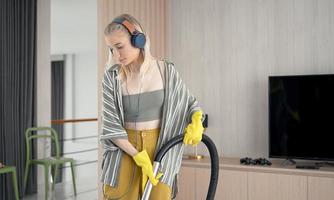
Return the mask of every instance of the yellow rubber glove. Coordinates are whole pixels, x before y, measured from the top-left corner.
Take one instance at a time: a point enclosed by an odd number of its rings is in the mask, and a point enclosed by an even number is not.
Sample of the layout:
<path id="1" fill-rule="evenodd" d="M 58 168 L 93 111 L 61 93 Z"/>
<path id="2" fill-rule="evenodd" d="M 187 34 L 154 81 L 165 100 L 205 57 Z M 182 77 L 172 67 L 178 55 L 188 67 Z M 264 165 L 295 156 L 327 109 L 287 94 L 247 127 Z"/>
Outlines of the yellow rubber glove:
<path id="1" fill-rule="evenodd" d="M 202 117 L 202 112 L 200 111 L 195 111 L 193 115 L 192 116 L 192 121 L 185 129 L 185 135 L 183 141 L 184 144 L 191 144 L 194 146 L 196 146 L 202 139 L 202 135 L 204 130 L 201 119 Z"/>
<path id="2" fill-rule="evenodd" d="M 154 184 L 154 186 L 158 184 L 159 180 L 159 179 L 162 175 L 162 173 L 158 173 L 157 177 L 156 178 L 154 177 L 152 164 L 148 154 L 147 154 L 146 150 L 143 150 L 135 155 L 133 158 L 135 162 L 142 170 L 142 192 L 144 191 L 146 183 L 149 177 L 149 179 L 153 186 Z"/>

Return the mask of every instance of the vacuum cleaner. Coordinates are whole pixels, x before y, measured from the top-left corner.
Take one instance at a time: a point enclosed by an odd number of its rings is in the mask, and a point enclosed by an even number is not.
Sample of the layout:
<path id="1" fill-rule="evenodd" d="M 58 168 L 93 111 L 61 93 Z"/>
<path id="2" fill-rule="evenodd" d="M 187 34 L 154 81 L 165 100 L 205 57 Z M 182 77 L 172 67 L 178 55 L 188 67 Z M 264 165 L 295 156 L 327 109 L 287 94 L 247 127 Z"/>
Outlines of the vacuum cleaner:
<path id="1" fill-rule="evenodd" d="M 211 160 L 211 170 L 210 181 L 207 195 L 206 200 L 214 200 L 216 189 L 218 183 L 219 167 L 219 159 L 217 150 L 215 145 L 213 142 L 207 135 L 203 134 L 202 141 L 206 146 L 209 152 Z M 158 172 L 159 166 L 163 157 L 168 151 L 170 149 L 174 146 L 178 144 L 183 142 L 183 139 L 184 135 L 180 135 L 173 138 L 164 145 L 158 152 L 155 157 L 153 166 L 153 170 L 154 176 L 156 176 Z M 152 183 L 148 180 L 142 197 L 141 200 L 148 200 L 152 189 Z"/>

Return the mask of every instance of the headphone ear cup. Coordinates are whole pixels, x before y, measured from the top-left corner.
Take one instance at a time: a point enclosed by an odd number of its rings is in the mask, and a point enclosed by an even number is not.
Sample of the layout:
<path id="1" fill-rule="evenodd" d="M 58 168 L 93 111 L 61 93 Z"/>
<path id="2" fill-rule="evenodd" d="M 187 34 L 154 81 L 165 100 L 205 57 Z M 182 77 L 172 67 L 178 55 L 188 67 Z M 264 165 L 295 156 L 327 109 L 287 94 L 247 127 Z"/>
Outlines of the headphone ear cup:
<path id="1" fill-rule="evenodd" d="M 132 34 L 131 41 L 132 45 L 137 48 L 144 48 L 146 42 L 146 38 L 145 34 L 141 33 L 137 32 L 139 33 L 137 33 L 133 35 Z"/>

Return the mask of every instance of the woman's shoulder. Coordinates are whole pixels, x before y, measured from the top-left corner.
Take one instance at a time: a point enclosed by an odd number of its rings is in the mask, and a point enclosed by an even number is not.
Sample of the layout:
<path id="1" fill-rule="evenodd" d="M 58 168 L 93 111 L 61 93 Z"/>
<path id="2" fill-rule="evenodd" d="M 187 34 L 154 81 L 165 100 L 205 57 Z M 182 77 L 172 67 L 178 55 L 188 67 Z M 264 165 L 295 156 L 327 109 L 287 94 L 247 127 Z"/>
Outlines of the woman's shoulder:
<path id="1" fill-rule="evenodd" d="M 165 58 L 160 61 L 164 63 L 167 65 L 174 65 L 174 63 L 168 59 Z"/>
<path id="2" fill-rule="evenodd" d="M 111 85 L 113 84 L 113 80 L 116 76 L 117 73 L 114 73 L 119 70 L 120 66 L 117 64 L 110 66 L 105 66 L 104 70 L 103 79 L 107 83 Z"/>
<path id="3" fill-rule="evenodd" d="M 176 71 L 175 68 L 174 63 L 169 60 L 165 59 L 160 59 L 162 60 L 156 59 L 155 60 L 158 64 L 162 73 L 165 74 L 165 73 L 170 74 L 175 72 Z"/>
<path id="4" fill-rule="evenodd" d="M 167 59 L 162 59 L 161 61 L 165 67 L 168 71 L 173 70 L 175 70 L 175 66 L 173 62 Z"/>
<path id="5" fill-rule="evenodd" d="M 105 73 L 111 73 L 115 71 L 118 71 L 120 69 L 120 65 L 119 64 L 116 64 L 112 65 L 111 66 L 109 65 L 105 66 L 104 74 Z"/>

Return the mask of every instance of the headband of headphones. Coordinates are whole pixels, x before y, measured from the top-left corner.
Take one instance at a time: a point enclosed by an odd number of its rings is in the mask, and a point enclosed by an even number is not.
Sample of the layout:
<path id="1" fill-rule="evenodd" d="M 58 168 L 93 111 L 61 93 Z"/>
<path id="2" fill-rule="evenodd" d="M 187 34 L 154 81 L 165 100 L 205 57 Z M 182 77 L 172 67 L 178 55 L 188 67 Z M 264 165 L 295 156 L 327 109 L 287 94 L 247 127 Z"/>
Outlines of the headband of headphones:
<path id="1" fill-rule="evenodd" d="M 137 30 L 133 24 L 123 17 L 118 17 L 113 20 L 113 23 L 116 23 L 122 25 L 128 30 L 131 36 L 131 43 L 134 47 L 139 48 L 144 48 L 146 42 L 146 38 L 145 34 L 142 33 Z"/>

